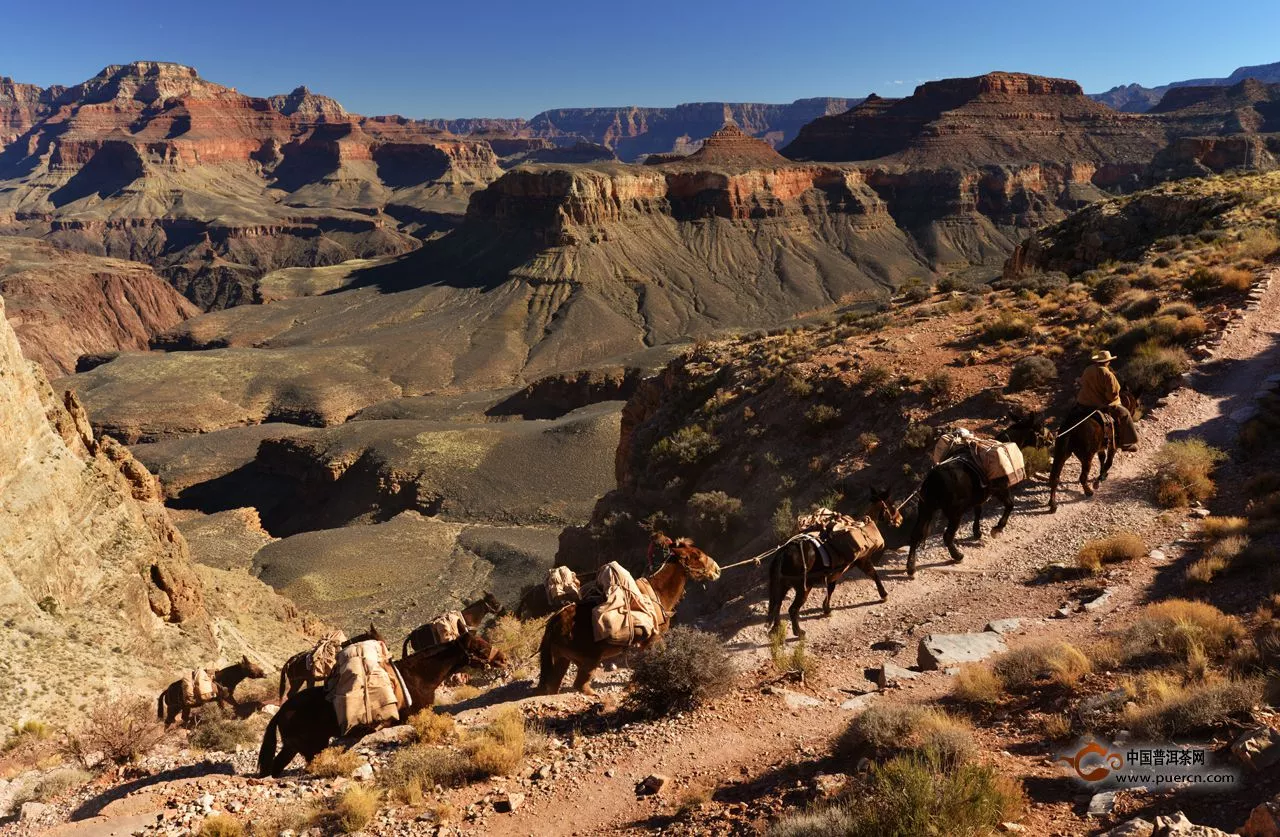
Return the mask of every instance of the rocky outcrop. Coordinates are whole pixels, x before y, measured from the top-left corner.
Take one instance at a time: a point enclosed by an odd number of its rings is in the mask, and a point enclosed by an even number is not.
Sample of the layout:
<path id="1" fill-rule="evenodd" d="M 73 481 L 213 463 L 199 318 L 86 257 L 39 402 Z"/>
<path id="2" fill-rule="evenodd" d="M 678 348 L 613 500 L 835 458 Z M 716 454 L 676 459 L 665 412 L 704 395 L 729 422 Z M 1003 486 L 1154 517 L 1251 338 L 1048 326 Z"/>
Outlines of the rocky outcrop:
<path id="1" fill-rule="evenodd" d="M 62 87 L 42 88 L 35 85 L 19 83 L 8 77 L 0 76 L 0 153 L 9 144 L 25 133 L 38 121 L 50 112 L 52 103 L 63 91 Z"/>
<path id="2" fill-rule="evenodd" d="M 47 375 L 54 377 L 74 373 L 80 356 L 145 350 L 151 338 L 198 313 L 198 309 L 174 290 L 147 265 L 59 251 L 50 244 L 32 239 L 0 237 L 0 292 L 7 300 L 9 321 L 27 358 L 39 364 Z"/>
<path id="3" fill-rule="evenodd" d="M 1153 109 L 1169 91 L 1185 87 L 1204 87 L 1209 86 L 1228 87 L 1249 79 L 1255 79 L 1263 82 L 1280 83 L 1280 62 L 1272 64 L 1240 67 L 1225 78 L 1204 78 L 1180 81 L 1152 88 L 1148 88 L 1138 84 L 1120 85 L 1102 93 L 1090 94 L 1091 98 L 1119 111 L 1139 113 Z"/>
<path id="4" fill-rule="evenodd" d="M 806 126 L 782 152 L 797 160 L 863 161 L 874 160 L 934 168 L 1025 164 L 1084 165 L 1096 168 L 1145 164 L 1164 143 L 1164 131 L 1149 119 L 1118 113 L 1086 97 L 1077 82 L 1018 73 L 997 72 L 971 78 L 951 79 L 921 84 L 911 96 L 899 100 L 873 97 L 844 113 L 819 119 Z"/>
<path id="5" fill-rule="evenodd" d="M 144 261 L 157 268 L 190 299 L 206 309 L 253 301 L 252 281 L 272 269 L 301 265 L 331 265 L 348 259 L 400 254 L 418 245 L 412 233 L 439 231 L 463 211 L 470 193 L 502 173 L 492 149 L 482 141 L 444 135 L 421 124 L 396 118 L 370 119 L 348 114 L 334 100 L 303 88 L 267 99 L 254 98 L 201 78 L 193 68 L 158 61 L 108 67 L 92 79 L 52 96 L 9 85 L 0 105 L 5 120 L 23 130 L 0 154 L 0 231 L 44 238 L 65 248 L 93 254 Z"/>

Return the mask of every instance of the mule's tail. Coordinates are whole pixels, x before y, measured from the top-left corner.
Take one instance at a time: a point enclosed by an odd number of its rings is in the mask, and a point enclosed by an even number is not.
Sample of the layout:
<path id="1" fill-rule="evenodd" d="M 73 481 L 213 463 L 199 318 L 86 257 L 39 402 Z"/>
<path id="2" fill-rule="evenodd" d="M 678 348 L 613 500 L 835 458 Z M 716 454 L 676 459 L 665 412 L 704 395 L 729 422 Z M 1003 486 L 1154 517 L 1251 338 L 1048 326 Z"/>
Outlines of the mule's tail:
<path id="1" fill-rule="evenodd" d="M 167 690 L 161 692 L 157 700 L 157 719 L 163 723 L 166 719 L 166 694 Z"/>
<path id="2" fill-rule="evenodd" d="M 278 711 L 270 720 L 265 728 L 263 740 L 260 749 L 258 761 L 259 777 L 265 777 L 271 775 L 272 768 L 276 753 L 276 743 L 277 731 L 280 721 L 281 711 Z"/>
<path id="3" fill-rule="evenodd" d="M 409 654 L 409 647 L 412 634 L 405 637 L 402 647 L 402 659 L 406 658 Z"/>
<path id="4" fill-rule="evenodd" d="M 286 691 L 288 683 L 288 670 L 294 659 L 291 658 L 283 664 L 281 668 L 279 690 L 279 696 L 282 701 L 286 696 Z"/>
<path id="5" fill-rule="evenodd" d="M 560 683 L 550 684 L 553 678 L 554 660 L 550 642 L 548 638 L 550 628 L 549 625 L 539 646 L 539 674 L 538 693 L 548 694 L 548 688 L 554 688 L 558 690 Z"/>

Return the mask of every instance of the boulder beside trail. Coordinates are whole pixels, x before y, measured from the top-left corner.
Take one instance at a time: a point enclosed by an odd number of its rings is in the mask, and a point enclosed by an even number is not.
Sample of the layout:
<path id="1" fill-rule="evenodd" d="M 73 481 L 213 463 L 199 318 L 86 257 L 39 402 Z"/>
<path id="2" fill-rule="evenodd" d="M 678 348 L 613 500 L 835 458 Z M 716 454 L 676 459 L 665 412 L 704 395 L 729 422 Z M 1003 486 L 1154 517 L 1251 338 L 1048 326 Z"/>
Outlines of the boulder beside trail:
<path id="1" fill-rule="evenodd" d="M 967 634 L 932 634 L 921 639 L 918 648 L 918 667 L 923 671 L 936 670 L 965 663 L 979 661 L 998 653 L 1004 652 L 1008 649 L 998 633 L 991 632 Z"/>

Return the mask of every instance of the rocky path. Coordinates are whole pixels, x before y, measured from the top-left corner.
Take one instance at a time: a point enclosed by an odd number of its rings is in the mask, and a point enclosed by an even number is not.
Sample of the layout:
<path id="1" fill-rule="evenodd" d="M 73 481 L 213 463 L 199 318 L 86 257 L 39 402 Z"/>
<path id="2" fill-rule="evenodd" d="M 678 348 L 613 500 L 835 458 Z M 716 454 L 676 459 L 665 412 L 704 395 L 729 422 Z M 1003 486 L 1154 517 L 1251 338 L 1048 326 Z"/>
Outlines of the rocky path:
<path id="1" fill-rule="evenodd" d="M 1121 456 L 1092 501 L 1085 500 L 1076 482 L 1060 488 L 1058 513 L 1047 515 L 1047 485 L 1039 482 L 1021 491 L 1016 512 L 1002 537 L 987 536 L 981 545 L 961 544 L 967 560 L 953 566 L 936 536 L 921 557 L 916 581 L 905 581 L 904 556 L 888 562 L 889 600 L 881 605 L 869 580 L 849 579 L 837 589 L 830 619 L 817 618 L 818 595 L 812 595 L 803 619 L 809 648 L 824 670 L 807 693 L 744 695 L 722 702 L 716 713 L 698 713 L 677 735 L 628 746 L 537 792 L 515 813 L 484 821 L 488 834 L 640 832 L 666 823 L 680 799 L 676 791 L 659 798 L 636 795 L 635 783 L 652 772 L 673 777 L 680 786 L 743 780 L 821 750 L 868 699 L 849 701 L 851 694 L 869 689 L 864 670 L 890 660 L 904 666 L 915 665 L 918 638 L 931 633 L 979 631 L 992 619 L 1016 617 L 1024 624 L 1020 633 L 1077 636 L 1098 632 L 1114 614 L 1143 601 L 1148 586 L 1179 552 L 1177 541 L 1191 524 L 1165 516 L 1148 501 L 1155 453 L 1166 440 L 1192 434 L 1218 444 L 1229 444 L 1248 408 L 1264 380 L 1280 368 L 1280 270 L 1241 317 L 1232 322 L 1212 356 L 1140 424 L 1142 439 L 1138 453 Z M 1056 562 L 1072 564 L 1083 542 L 1120 531 L 1138 532 L 1168 557 L 1107 579 L 1113 589 L 1104 607 L 1059 621 L 1055 616 L 1071 591 L 1070 585 L 1033 583 L 1042 569 Z M 729 641 L 746 669 L 755 668 L 768 657 L 762 587 L 755 588 L 749 623 L 730 631 Z M 945 675 L 934 673 L 912 682 L 909 690 L 936 691 Z M 1078 474 L 1073 461 L 1064 475 L 1064 483 Z"/>

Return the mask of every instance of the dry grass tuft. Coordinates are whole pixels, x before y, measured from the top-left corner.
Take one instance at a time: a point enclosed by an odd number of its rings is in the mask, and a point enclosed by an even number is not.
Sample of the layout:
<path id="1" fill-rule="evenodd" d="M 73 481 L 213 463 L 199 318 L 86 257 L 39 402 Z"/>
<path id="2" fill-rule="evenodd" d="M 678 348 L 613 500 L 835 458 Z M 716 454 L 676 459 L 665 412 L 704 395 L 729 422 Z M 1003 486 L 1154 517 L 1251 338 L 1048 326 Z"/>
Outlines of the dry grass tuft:
<path id="1" fill-rule="evenodd" d="M 448 788 L 461 785 L 477 777 L 475 770 L 465 756 L 449 748 L 417 744 L 399 749 L 380 775 L 380 782 L 392 797 L 412 805 L 421 805 L 426 795 L 438 785 Z"/>
<path id="2" fill-rule="evenodd" d="M 104 699 L 87 710 L 85 724 L 75 731 L 68 731 L 63 747 L 66 754 L 88 767 L 95 754 L 99 753 L 110 762 L 121 765 L 134 761 L 151 751 L 164 737 L 164 729 L 155 716 L 155 707 L 151 700 L 139 697 L 131 698 L 118 697 L 113 699 Z"/>
<path id="3" fill-rule="evenodd" d="M 1260 680 L 1223 681 L 1219 680 L 1181 686 L 1166 683 L 1159 692 L 1150 694 L 1142 704 L 1125 710 L 1125 720 L 1128 727 L 1137 737 L 1150 740 L 1167 741 L 1183 736 L 1208 732 L 1225 727 L 1236 717 L 1246 714 L 1262 699 L 1262 685 Z"/>
<path id="4" fill-rule="evenodd" d="M 351 833 L 362 831 L 373 820 L 381 804 L 381 796 L 377 790 L 359 785 L 350 785 L 336 798 L 333 811 L 335 820 L 344 832 Z"/>
<path id="5" fill-rule="evenodd" d="M 1238 645 L 1246 633 L 1239 621 L 1206 603 L 1177 599 L 1170 599 L 1144 607 L 1139 616 L 1126 630 L 1122 638 L 1124 658 L 1130 662 L 1146 660 L 1166 661 L 1194 665 L 1204 658 L 1220 658 Z"/>
<path id="6" fill-rule="evenodd" d="M 1121 533 L 1104 538 L 1088 541 L 1077 554 L 1077 562 L 1081 568 L 1093 573 L 1100 573 L 1104 563 L 1135 560 L 1147 555 L 1147 546 L 1140 537 L 1132 533 Z"/>
<path id="7" fill-rule="evenodd" d="M 1069 738 L 1073 732 L 1073 726 L 1070 716 L 1065 713 L 1053 713 L 1043 717 L 1041 721 L 1042 732 L 1047 739 L 1057 741 Z"/>
<path id="8" fill-rule="evenodd" d="M 348 777 L 361 765 L 361 757 L 354 751 L 337 746 L 331 746 L 318 753 L 308 766 L 308 772 L 312 775 L 324 778 Z"/>
<path id="9" fill-rule="evenodd" d="M 218 814 L 205 818 L 197 833 L 197 837 L 242 837 L 245 833 L 245 826 L 240 820 L 225 814 Z"/>
<path id="10" fill-rule="evenodd" d="M 979 663 L 964 665 L 955 678 L 951 694 L 956 699 L 965 703 L 991 705 L 996 703 L 1004 696 L 1004 685 L 988 665 Z"/>
<path id="11" fill-rule="evenodd" d="M 477 773 L 485 776 L 513 774 L 523 760 L 526 740 L 525 718 L 516 707 L 509 707 L 500 711 L 490 723 L 465 739 L 462 744 L 471 765 Z"/>
<path id="12" fill-rule="evenodd" d="M 512 668 L 512 673 L 518 677 L 533 677 L 537 672 L 537 656 L 545 625 L 545 620 L 522 620 L 510 613 L 499 616 L 486 633 L 486 638 L 497 649 L 502 651 Z"/>
<path id="13" fill-rule="evenodd" d="M 418 741 L 425 744 L 442 744 L 456 737 L 456 724 L 453 716 L 436 712 L 429 708 L 425 708 L 410 717 L 409 722 L 416 732 Z"/>
<path id="14" fill-rule="evenodd" d="M 1072 686 L 1093 669 L 1088 657 L 1073 645 L 1062 641 L 1051 640 L 1026 645 L 1012 650 L 995 658 L 992 663 L 992 670 L 1007 690 L 1023 690 L 1047 683 L 1063 686 Z"/>
<path id="15" fill-rule="evenodd" d="M 1190 500 L 1204 500 L 1213 496 L 1216 490 L 1211 474 L 1216 465 L 1226 457 L 1223 452 L 1206 444 L 1203 440 L 1191 438 L 1186 440 L 1166 443 L 1158 453 L 1156 458 L 1157 502 L 1164 507 L 1186 506 Z"/>
<path id="16" fill-rule="evenodd" d="M 937 708 L 914 705 L 877 705 L 872 706 L 852 722 L 842 735 L 838 747 L 846 752 L 852 752 L 862 745 L 870 746 L 878 753 L 887 755 L 906 754 L 930 754 L 946 765 L 956 766 L 970 762 L 976 757 L 978 751 L 972 725 Z"/>
<path id="17" fill-rule="evenodd" d="M 1247 518 L 1239 517 L 1230 517 L 1208 516 L 1201 521 L 1201 534 L 1207 538 L 1213 540 L 1237 536 L 1245 534 L 1248 524 Z"/>

